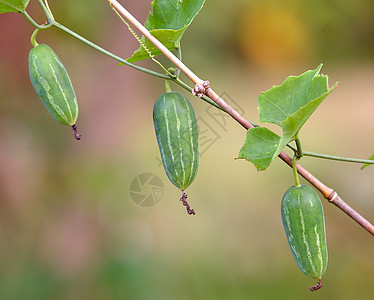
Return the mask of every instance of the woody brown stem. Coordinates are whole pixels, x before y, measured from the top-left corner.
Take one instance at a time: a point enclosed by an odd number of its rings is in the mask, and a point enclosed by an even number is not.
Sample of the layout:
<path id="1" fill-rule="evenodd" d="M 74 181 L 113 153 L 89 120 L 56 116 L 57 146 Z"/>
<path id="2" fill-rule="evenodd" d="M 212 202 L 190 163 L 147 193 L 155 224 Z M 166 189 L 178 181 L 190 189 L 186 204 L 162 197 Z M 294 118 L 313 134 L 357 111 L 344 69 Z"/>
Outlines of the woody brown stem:
<path id="1" fill-rule="evenodd" d="M 156 38 L 152 34 L 134 17 L 119 3 L 115 0 L 107 0 L 127 21 L 136 28 L 155 46 L 181 71 L 193 82 L 196 84 L 198 83 L 202 84 L 203 80 L 196 75 L 181 61 L 171 52 Z"/>
<path id="2" fill-rule="evenodd" d="M 322 193 L 325 198 L 347 214 L 361 226 L 374 236 L 374 226 L 357 212 L 342 200 L 333 189 L 325 185 L 309 172 L 300 165 L 296 163 L 297 172 L 311 184 Z M 197 76 L 160 42 L 135 18 L 120 4 L 115 0 L 107 0 L 113 6 L 114 6 L 123 17 L 136 28 L 151 42 L 178 68 L 196 85 L 205 83 L 204 81 Z M 241 115 L 221 98 L 210 86 L 205 92 L 205 94 L 247 130 L 248 130 L 254 127 L 250 122 Z M 279 155 L 280 158 L 292 168 L 292 158 L 282 151 Z"/>

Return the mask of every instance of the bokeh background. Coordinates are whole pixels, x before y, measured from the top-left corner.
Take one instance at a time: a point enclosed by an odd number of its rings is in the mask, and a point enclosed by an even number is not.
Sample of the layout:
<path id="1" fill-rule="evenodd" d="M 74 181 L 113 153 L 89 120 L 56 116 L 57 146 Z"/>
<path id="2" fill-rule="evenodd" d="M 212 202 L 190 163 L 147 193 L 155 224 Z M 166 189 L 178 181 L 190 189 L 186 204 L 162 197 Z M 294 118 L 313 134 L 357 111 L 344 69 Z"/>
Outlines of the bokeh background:
<path id="1" fill-rule="evenodd" d="M 329 265 L 323 280 L 325 287 L 312 294 L 307 288 L 316 283 L 299 271 L 288 248 L 280 217 L 280 203 L 283 193 L 293 184 L 292 171 L 278 159 L 264 172 L 258 172 L 248 161 L 234 160 L 245 138 L 245 131 L 238 124 L 191 96 L 201 128 L 201 153 L 198 177 L 188 190 L 190 204 L 198 213 L 189 217 L 179 201 L 180 193 L 168 180 L 161 165 L 151 116 L 154 101 L 165 89 L 162 81 L 126 67 L 117 67 L 117 63 L 57 29 L 39 32 L 38 42 L 49 44 L 62 59 L 74 84 L 80 107 L 78 126 L 84 138 L 78 142 L 74 140 L 70 129 L 53 120 L 38 99 L 29 80 L 27 62 L 33 28 L 21 14 L 0 14 L 0 299 L 312 299 L 374 299 L 374 239 L 343 213 L 323 199 L 326 218 L 329 253 Z M 247 1 L 207 0 L 203 9 L 186 33 L 182 43 L 185 63 L 202 78 L 210 80 L 213 88 L 252 121 L 258 122 L 257 97 L 259 93 L 281 83 L 290 74 L 297 75 L 324 62 L 322 72 L 329 75 L 330 86 L 339 81 L 339 86 L 325 101 L 302 129 L 300 136 L 305 150 L 338 155 L 366 158 L 374 153 L 374 4 L 373 0 Z M 104 1 L 50 0 L 50 4 L 57 21 L 126 59 L 139 45 Z M 360 165 L 307 158 L 302 158 L 302 164 L 325 183 L 338 191 L 342 198 L 373 222 L 374 218 L 374 167 L 360 171 Z M 161 200 L 152 207 L 139 207 L 130 199 L 130 183 L 142 173 L 150 173 L 160 178 L 164 188 Z M 143 23 L 151 7 L 150 1 L 121 1 Z M 40 24 L 45 20 L 35 0 L 31 0 L 28 11 Z M 151 193 L 150 186 L 144 185 L 141 192 Z M 158 69 L 151 61 L 141 65 Z"/>

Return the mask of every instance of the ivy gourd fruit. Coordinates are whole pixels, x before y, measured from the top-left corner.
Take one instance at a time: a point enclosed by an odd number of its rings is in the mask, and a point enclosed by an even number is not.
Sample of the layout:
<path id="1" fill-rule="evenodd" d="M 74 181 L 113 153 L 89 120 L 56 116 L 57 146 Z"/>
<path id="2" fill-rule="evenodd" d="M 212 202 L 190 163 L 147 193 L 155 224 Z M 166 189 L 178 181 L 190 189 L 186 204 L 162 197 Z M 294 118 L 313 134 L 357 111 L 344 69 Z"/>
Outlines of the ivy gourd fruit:
<path id="1" fill-rule="evenodd" d="M 166 174 L 171 182 L 182 191 L 182 196 L 181 200 L 186 207 L 189 214 L 195 214 L 194 210 L 190 208 L 186 200 L 187 196 L 184 191 L 189 187 L 195 178 L 197 173 L 199 160 L 198 145 L 198 130 L 196 118 L 192 105 L 186 97 L 179 92 L 167 92 L 158 97 L 153 108 L 153 119 L 156 136 L 163 164 Z"/>
<path id="2" fill-rule="evenodd" d="M 310 277 L 318 280 L 318 284 L 310 289 L 315 290 L 321 287 L 321 279 L 327 268 L 328 258 L 324 212 L 320 199 L 316 191 L 309 186 L 305 185 L 295 186 L 289 188 L 284 195 L 281 204 L 281 215 L 284 228 L 293 257 L 297 265 L 304 274 Z"/>
<path id="3" fill-rule="evenodd" d="M 54 119 L 65 125 L 72 127 L 75 138 L 79 140 L 81 136 L 77 134 L 76 122 L 78 115 L 78 106 L 76 96 L 69 76 L 63 64 L 52 48 L 44 44 L 39 44 L 30 50 L 28 64 L 29 62 L 29 71 L 30 79 L 35 90 L 40 99 Z"/>

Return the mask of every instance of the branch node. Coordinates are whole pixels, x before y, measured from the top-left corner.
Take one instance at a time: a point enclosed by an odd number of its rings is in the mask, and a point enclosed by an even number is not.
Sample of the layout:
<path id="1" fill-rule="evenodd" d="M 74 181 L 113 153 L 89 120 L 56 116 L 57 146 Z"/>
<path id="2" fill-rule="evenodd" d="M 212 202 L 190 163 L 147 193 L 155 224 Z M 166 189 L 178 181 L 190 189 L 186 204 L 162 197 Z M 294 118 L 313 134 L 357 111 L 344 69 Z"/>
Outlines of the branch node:
<path id="1" fill-rule="evenodd" d="M 332 191 L 327 199 L 330 203 L 334 203 L 336 199 L 338 196 L 337 192 L 333 191 Z"/>
<path id="2" fill-rule="evenodd" d="M 205 81 L 202 83 L 197 83 L 193 89 L 192 88 L 192 93 L 194 96 L 198 96 L 199 98 L 203 97 L 206 93 L 206 92 L 210 87 L 210 83 L 209 81 Z"/>

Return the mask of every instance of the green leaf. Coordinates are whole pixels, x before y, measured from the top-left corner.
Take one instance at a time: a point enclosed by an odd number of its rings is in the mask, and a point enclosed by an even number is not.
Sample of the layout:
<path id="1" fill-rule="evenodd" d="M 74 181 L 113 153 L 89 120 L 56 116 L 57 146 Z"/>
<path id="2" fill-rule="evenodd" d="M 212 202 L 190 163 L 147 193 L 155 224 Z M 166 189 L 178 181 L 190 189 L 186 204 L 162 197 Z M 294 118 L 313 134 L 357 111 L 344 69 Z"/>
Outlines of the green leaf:
<path id="1" fill-rule="evenodd" d="M 205 0 L 155 0 L 152 2 L 153 14 L 150 13 L 146 22 L 145 26 L 150 32 L 154 36 L 171 51 L 179 48 L 181 39 L 185 31 L 204 5 Z M 149 58 L 148 54 L 141 45 L 128 60 L 130 62 L 135 62 Z M 142 36 L 142 40 L 145 45 L 155 57 L 161 53 L 149 40 Z"/>
<path id="2" fill-rule="evenodd" d="M 367 167 L 373 164 L 365 164 L 361 167 L 361 171 L 362 170 Z M 372 155 L 372 156 L 367 159 L 369 160 L 373 160 L 374 163 L 374 155 Z"/>
<path id="3" fill-rule="evenodd" d="M 276 149 L 269 152 L 270 148 L 258 149 L 257 153 L 265 153 L 264 164 L 259 164 L 259 167 L 255 164 L 258 170 L 264 170 L 269 166 L 272 160 L 276 158 L 287 144 L 296 139 L 301 128 L 312 114 L 322 102 L 332 91 L 336 85 L 330 89 L 328 87 L 328 77 L 324 75 L 319 75 L 322 64 L 317 69 L 308 71 L 298 76 L 289 76 L 282 85 L 273 87 L 267 91 L 260 94 L 258 98 L 259 104 L 258 110 L 260 117 L 260 122 L 276 124 L 282 128 L 282 135 L 277 142 Z M 240 152 L 242 157 L 247 159 L 252 162 L 259 160 L 259 158 L 253 159 L 253 153 L 243 153 L 249 149 L 256 149 L 264 146 L 262 139 L 268 138 L 271 134 L 267 131 L 257 131 L 257 139 L 253 138 L 253 133 L 249 133 L 245 143 L 256 143 L 248 147 L 243 147 Z M 258 132 L 262 134 L 266 133 L 266 136 L 258 137 Z M 275 141 L 274 134 L 269 130 L 273 136 L 273 141 Z M 272 157 L 269 156 L 272 152 Z"/>
<path id="4" fill-rule="evenodd" d="M 30 0 L 0 0 L 0 15 L 1 13 L 16 12 L 21 12 L 25 11 L 28 4 Z"/>
<path id="5" fill-rule="evenodd" d="M 277 149 L 279 143 L 280 137 L 268 129 L 264 127 L 255 127 L 248 130 L 245 142 L 239 153 L 238 159 L 246 159 L 254 164 L 259 171 L 264 170 L 269 166 L 273 159 L 275 153 Z"/>

